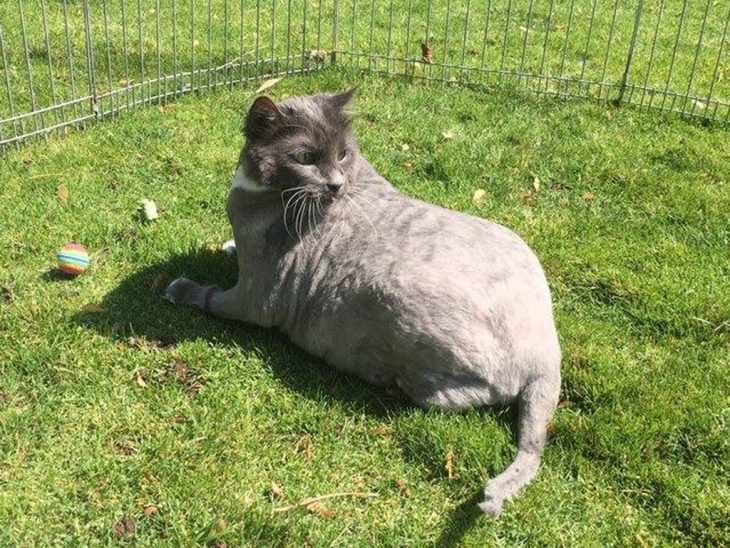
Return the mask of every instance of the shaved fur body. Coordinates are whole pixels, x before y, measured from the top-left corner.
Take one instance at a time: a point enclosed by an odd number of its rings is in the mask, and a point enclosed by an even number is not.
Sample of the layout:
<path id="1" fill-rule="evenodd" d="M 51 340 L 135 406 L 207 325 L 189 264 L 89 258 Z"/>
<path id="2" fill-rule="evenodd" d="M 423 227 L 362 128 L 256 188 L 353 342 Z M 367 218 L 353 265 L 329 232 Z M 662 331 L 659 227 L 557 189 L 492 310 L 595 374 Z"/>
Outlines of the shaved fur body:
<path id="1" fill-rule="evenodd" d="M 293 99 L 277 105 L 267 98 L 259 98 L 252 107 L 246 122 L 247 143 L 242 152 L 227 207 L 234 234 L 239 272 L 238 284 L 226 291 L 179 277 L 168 287 L 167 296 L 173 302 L 197 306 L 214 315 L 279 329 L 298 345 L 333 366 L 378 385 L 397 386 L 419 405 L 454 411 L 480 406 L 518 402 L 520 408 L 518 454 L 509 469 L 487 483 L 482 511 L 498 516 L 503 504 L 534 478 L 540 463 L 549 423 L 557 403 L 560 386 L 560 351 L 548 285 L 537 257 L 516 234 L 497 224 L 403 196 L 371 167 L 359 152 L 345 112 L 352 94 Z"/>

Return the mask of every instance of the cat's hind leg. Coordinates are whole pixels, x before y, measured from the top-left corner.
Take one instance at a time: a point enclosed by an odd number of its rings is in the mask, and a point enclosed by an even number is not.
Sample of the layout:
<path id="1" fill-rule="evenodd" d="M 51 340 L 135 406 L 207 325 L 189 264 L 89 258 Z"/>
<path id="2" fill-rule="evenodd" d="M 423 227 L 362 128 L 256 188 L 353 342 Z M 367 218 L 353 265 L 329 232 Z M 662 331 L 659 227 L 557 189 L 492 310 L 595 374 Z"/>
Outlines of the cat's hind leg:
<path id="1" fill-rule="evenodd" d="M 504 472 L 488 482 L 485 489 L 485 500 L 478 505 L 482 511 L 493 516 L 498 516 L 501 512 L 503 503 L 513 497 L 533 480 L 538 470 L 547 436 L 548 424 L 552 417 L 558 401 L 560 388 L 559 374 L 554 377 L 540 377 L 524 387 L 519 396 L 519 417 L 518 452 L 514 461 Z"/>
<path id="2" fill-rule="evenodd" d="M 166 290 L 165 297 L 174 304 L 182 304 L 198 307 L 208 314 L 222 318 L 246 321 L 251 321 L 247 316 L 248 306 L 238 285 L 225 291 L 215 285 L 204 286 L 192 280 L 181 277 L 169 284 Z"/>

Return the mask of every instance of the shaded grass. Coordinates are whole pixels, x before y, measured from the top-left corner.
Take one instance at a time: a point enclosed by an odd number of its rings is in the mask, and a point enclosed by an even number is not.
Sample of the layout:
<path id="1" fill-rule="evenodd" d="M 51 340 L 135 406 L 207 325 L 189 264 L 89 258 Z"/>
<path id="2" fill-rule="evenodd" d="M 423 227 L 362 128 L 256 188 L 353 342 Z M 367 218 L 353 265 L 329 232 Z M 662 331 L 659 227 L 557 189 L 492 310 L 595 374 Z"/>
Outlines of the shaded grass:
<path id="1" fill-rule="evenodd" d="M 168 305 L 160 297 L 167 280 L 180 274 L 229 286 L 236 277 L 234 261 L 207 248 L 230 237 L 223 206 L 241 142 L 240 121 L 254 94 L 246 89 L 187 98 L 171 109 L 152 109 L 8 155 L 0 165 L 3 188 L 0 275 L 0 515 L 2 544 L 84 544 L 135 539 L 143 545 L 172 543 L 406 545 L 721 543 L 728 542 L 728 358 L 730 307 L 728 276 L 730 136 L 633 110 L 537 100 L 513 90 L 480 93 L 454 86 L 420 86 L 330 71 L 311 78 L 285 80 L 271 90 L 275 97 L 361 87 L 360 112 L 356 124 L 364 154 L 404 193 L 506 224 L 522 235 L 541 257 L 553 290 L 564 353 L 562 398 L 543 466 L 535 483 L 495 522 L 473 512 L 483 481 L 507 467 L 515 451 L 511 410 L 481 410 L 453 416 L 416 409 L 401 398 L 331 371 L 271 331 L 221 321 Z M 272 516 L 271 508 L 320 493 L 374 490 L 379 499 L 330 501 L 333 519 L 299 510 Z M 54 275 L 54 252 L 68 240 L 88 246 L 94 263 L 87 276 L 70 281 Z M 159 223 L 140 225 L 134 212 L 142 198 L 153 198 L 162 209 Z M 268 495 L 272 481 L 284 488 L 285 501 L 272 503 Z M 448 481 L 444 468 L 449 451 L 454 455 L 455 477 Z M 483 204 L 471 201 L 476 188 L 488 191 Z M 61 184 L 70 190 L 67 204 L 57 197 Z M 187 377 L 174 372 L 177 361 L 187 364 Z"/>

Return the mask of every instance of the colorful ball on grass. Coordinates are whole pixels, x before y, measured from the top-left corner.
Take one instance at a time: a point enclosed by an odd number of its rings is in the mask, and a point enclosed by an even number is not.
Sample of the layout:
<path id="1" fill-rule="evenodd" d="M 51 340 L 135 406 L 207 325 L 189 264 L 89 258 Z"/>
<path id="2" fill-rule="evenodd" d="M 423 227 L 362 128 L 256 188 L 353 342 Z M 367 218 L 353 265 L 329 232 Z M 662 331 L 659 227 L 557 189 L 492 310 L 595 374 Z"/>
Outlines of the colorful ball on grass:
<path id="1" fill-rule="evenodd" d="M 61 271 L 69 275 L 76 276 L 84 273 L 90 264 L 90 260 L 87 250 L 80 244 L 71 243 L 64 245 L 58 254 L 58 266 Z"/>

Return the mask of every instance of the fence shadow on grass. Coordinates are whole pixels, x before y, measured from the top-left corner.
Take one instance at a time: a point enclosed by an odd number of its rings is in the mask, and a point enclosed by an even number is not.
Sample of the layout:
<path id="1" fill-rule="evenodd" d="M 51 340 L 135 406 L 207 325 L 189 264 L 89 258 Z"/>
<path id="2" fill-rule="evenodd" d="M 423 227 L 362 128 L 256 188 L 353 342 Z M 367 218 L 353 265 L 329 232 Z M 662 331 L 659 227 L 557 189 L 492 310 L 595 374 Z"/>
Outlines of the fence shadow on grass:
<path id="1" fill-rule="evenodd" d="M 274 330 L 207 316 L 196 308 L 172 305 L 163 298 L 166 285 L 176 277 L 183 275 L 206 284 L 216 284 L 224 288 L 231 287 L 236 282 L 237 268 L 235 259 L 218 252 L 201 249 L 177 255 L 164 262 L 142 269 L 125 279 L 101 301 L 101 308 L 82 311 L 75 317 L 78 323 L 123 344 L 142 339 L 164 352 L 185 341 L 204 340 L 214 345 L 254 349 L 284 386 L 306 397 L 326 404 L 333 401 L 341 402 L 357 413 L 362 412 L 386 420 L 398 414 L 415 412 L 417 408 L 401 393 L 370 385 L 359 379 L 336 371 L 289 342 L 284 335 Z M 443 449 L 432 443 L 419 444 L 415 449 L 408 436 L 396 437 L 404 458 L 419 465 L 431 479 L 444 476 L 443 463 L 438 456 Z M 481 484 L 479 492 L 459 505 L 448 519 L 442 538 L 444 545 L 456 545 L 480 514 L 475 506 L 481 495 Z M 486 420 L 494 420 L 515 432 L 514 415 L 483 409 L 476 412 L 484 415 Z"/>

